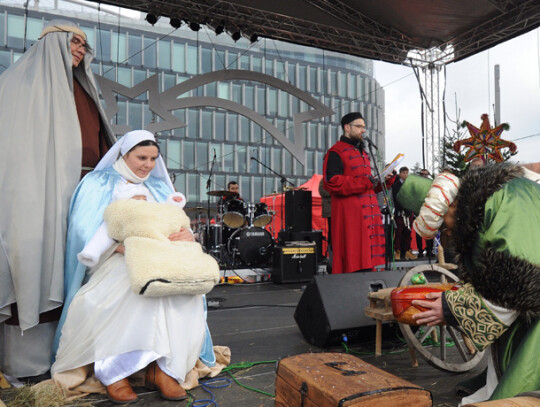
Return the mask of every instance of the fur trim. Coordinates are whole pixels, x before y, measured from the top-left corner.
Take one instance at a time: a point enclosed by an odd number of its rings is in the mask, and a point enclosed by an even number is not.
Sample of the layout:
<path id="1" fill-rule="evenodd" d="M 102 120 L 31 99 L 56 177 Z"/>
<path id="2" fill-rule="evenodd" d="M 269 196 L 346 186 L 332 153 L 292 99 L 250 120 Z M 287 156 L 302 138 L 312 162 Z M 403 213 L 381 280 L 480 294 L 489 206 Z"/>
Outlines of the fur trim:
<path id="1" fill-rule="evenodd" d="M 487 200 L 506 183 L 513 179 L 523 175 L 523 171 L 521 167 L 507 163 L 501 163 L 501 164 L 489 165 L 473 169 L 467 172 L 463 179 L 457 196 L 456 225 L 453 233 L 458 265 L 463 269 L 463 258 L 472 258 L 472 251 L 476 245 L 472 244 L 477 240 L 479 228 L 483 224 L 484 218 L 484 210 Z"/>
<path id="2" fill-rule="evenodd" d="M 465 271 L 462 277 L 471 282 L 477 291 L 485 298 L 495 304 L 518 312 L 529 320 L 540 316 L 540 297 L 537 292 L 540 285 L 540 267 L 504 252 L 484 248 L 481 253 L 479 265 L 473 272 Z"/>
<path id="3" fill-rule="evenodd" d="M 110 204 L 106 209 L 104 213 L 104 219 L 108 228 L 109 236 L 118 241 L 122 242 L 128 237 L 133 236 L 148 237 L 164 241 L 168 241 L 168 236 L 175 232 L 179 231 L 180 227 L 190 229 L 190 222 L 189 218 L 181 208 L 176 205 L 136 200 L 120 200 Z"/>
<path id="4" fill-rule="evenodd" d="M 152 297 L 157 297 L 182 294 L 188 295 L 207 294 L 220 280 L 219 266 L 213 257 L 203 252 L 200 244 L 195 242 L 167 242 L 141 237 L 128 237 L 125 241 L 126 250 L 125 254 L 126 266 L 132 290 L 137 294 Z"/>

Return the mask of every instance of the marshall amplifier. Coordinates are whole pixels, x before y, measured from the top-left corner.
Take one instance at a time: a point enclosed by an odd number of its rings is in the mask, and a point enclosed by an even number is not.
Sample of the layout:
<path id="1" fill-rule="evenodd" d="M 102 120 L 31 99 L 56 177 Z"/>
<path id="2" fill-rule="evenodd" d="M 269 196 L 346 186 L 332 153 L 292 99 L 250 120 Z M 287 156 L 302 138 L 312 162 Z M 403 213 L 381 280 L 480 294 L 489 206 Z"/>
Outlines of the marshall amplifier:
<path id="1" fill-rule="evenodd" d="M 274 248 L 273 257 L 272 281 L 276 283 L 284 283 L 307 282 L 312 280 L 317 271 L 317 248 L 315 242 L 291 242 L 283 246 L 278 246 Z"/>

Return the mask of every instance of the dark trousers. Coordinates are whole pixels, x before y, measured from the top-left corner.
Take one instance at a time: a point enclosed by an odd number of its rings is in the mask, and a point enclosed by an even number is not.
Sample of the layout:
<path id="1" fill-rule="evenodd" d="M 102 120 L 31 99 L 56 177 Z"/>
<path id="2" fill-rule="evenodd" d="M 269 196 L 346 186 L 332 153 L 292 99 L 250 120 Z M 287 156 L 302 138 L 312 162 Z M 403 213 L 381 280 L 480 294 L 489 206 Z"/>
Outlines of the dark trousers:
<path id="1" fill-rule="evenodd" d="M 396 228 L 394 238 L 394 250 L 400 250 L 401 256 L 411 249 L 411 230 L 405 226 L 404 216 L 396 216 L 395 219 L 396 224 Z M 411 215 L 409 218 L 410 224 L 412 224 L 413 217 Z"/>

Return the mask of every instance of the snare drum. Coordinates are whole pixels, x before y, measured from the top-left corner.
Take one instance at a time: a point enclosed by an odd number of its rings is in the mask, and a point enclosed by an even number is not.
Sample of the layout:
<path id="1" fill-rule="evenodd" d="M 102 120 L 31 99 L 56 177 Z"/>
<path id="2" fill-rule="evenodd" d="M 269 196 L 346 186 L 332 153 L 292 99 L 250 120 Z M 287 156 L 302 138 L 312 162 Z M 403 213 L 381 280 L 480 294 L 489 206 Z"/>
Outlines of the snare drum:
<path id="1" fill-rule="evenodd" d="M 247 214 L 247 207 L 246 203 L 242 200 L 238 199 L 231 199 L 224 204 L 224 211 L 223 222 L 228 226 L 232 228 L 238 228 L 243 226 L 245 222 L 245 218 Z"/>
<path id="2" fill-rule="evenodd" d="M 239 229 L 234 232 L 228 242 L 227 247 L 230 254 L 234 256 L 238 255 L 245 265 L 258 265 L 266 263 L 272 253 L 274 242 L 270 233 L 264 229 L 256 227 L 249 227 L 244 229 Z"/>
<path id="3" fill-rule="evenodd" d="M 253 219 L 253 226 L 260 227 L 262 228 L 270 223 L 272 219 L 272 217 L 269 213 L 267 208 L 267 204 L 263 203 L 256 203 L 255 205 Z"/>

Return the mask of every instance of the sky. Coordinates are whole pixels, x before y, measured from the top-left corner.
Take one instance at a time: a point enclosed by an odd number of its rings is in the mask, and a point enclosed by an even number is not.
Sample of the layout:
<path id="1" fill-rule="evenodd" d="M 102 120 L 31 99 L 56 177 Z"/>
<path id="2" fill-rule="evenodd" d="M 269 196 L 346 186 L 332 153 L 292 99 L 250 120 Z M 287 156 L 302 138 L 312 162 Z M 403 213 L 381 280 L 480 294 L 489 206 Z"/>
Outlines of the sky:
<path id="1" fill-rule="evenodd" d="M 454 121 L 456 117 L 456 100 L 460 122 L 465 120 L 479 128 L 481 124 L 481 114 L 488 113 L 492 126 L 494 122 L 493 105 L 495 101 L 494 80 L 494 65 L 500 65 L 501 122 L 510 124 L 510 130 L 502 132 L 501 139 L 516 142 L 518 153 L 511 160 L 523 163 L 540 162 L 540 29 L 536 29 L 483 52 L 458 62 L 448 64 L 446 70 L 446 99 L 447 113 Z M 385 90 L 386 160 L 390 160 L 397 154 L 402 152 L 405 156 L 403 164 L 412 168 L 417 161 L 422 166 L 421 126 L 421 104 L 419 87 L 411 67 L 376 61 L 374 67 L 376 80 Z M 516 140 L 523 137 L 528 137 L 521 140 Z"/>

